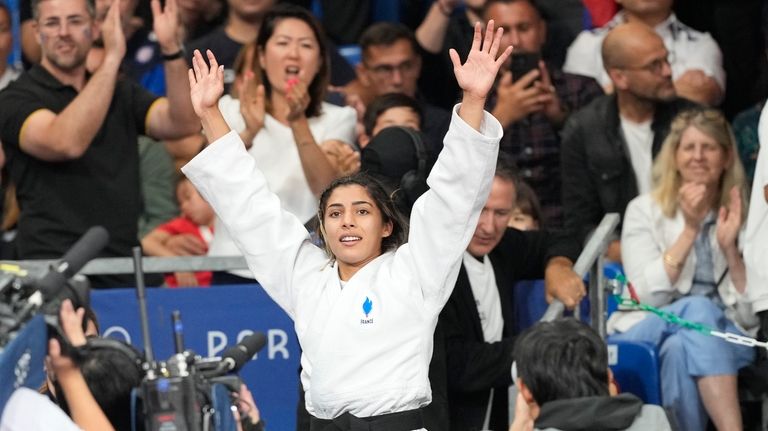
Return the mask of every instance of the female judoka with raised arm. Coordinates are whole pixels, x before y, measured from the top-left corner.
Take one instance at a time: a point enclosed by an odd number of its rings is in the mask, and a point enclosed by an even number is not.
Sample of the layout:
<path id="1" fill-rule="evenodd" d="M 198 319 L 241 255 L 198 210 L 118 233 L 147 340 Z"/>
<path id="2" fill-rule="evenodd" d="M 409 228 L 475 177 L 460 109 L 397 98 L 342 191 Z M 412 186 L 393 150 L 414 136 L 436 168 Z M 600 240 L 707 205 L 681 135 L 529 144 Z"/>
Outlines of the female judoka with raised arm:
<path id="1" fill-rule="evenodd" d="M 481 24 L 476 24 L 472 48 L 464 65 L 451 49 L 455 76 L 463 91 L 462 103 L 455 107 L 442 152 L 428 178 L 430 189 L 414 203 L 408 235 L 390 200 L 379 185 L 364 175 L 338 179 L 321 195 L 318 215 L 328 254 L 310 242 L 310 236 L 299 220 L 281 209 L 279 199 L 270 192 L 255 160 L 248 155 L 238 133 L 230 131 L 216 105 L 223 90 L 223 71 L 210 51 L 206 52 L 211 68 L 197 51 L 189 75 L 193 105 L 212 144 L 182 169 L 217 213 L 244 255 L 249 267 L 266 292 L 292 317 L 302 350 L 302 380 L 308 412 L 313 415 L 312 430 L 346 430 L 363 421 L 372 429 L 392 431 L 423 429 L 419 409 L 432 401 L 428 373 L 437 318 L 455 283 L 463 253 L 470 240 L 492 184 L 502 126 L 482 108 L 499 69 L 511 52 L 511 47 L 496 58 L 502 30 L 494 31 L 494 22 L 489 21 L 483 38 Z M 303 100 L 292 100 L 293 109 L 302 109 Z"/>

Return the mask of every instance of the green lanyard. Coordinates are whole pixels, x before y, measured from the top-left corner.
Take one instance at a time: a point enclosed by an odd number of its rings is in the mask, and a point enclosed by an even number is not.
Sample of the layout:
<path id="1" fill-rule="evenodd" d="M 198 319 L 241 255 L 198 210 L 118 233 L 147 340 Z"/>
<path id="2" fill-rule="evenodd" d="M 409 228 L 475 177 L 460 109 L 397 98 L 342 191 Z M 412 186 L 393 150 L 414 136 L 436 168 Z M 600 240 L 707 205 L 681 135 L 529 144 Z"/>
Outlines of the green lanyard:
<path id="1" fill-rule="evenodd" d="M 650 312 L 667 322 L 708 335 L 720 338 L 727 342 L 752 347 L 757 346 L 768 350 L 768 342 L 760 342 L 753 338 L 733 333 L 718 331 L 703 324 L 694 322 L 684 319 L 673 313 L 645 304 L 640 303 L 639 299 L 631 283 L 622 275 L 618 275 L 613 279 L 614 283 L 614 289 L 613 296 L 617 303 L 621 307 L 626 307 L 630 309 L 646 311 Z M 625 286 L 629 292 L 630 298 L 621 297 Z"/>

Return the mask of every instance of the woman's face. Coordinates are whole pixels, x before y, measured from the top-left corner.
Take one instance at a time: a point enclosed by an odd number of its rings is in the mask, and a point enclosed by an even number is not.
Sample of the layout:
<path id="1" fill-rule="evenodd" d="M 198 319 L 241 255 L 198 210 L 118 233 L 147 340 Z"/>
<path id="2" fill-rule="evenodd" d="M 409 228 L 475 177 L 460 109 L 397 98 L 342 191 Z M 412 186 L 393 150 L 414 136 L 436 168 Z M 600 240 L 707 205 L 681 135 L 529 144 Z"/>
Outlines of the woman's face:
<path id="1" fill-rule="evenodd" d="M 675 156 L 677 169 L 681 176 L 683 183 L 693 182 L 710 186 L 717 186 L 724 171 L 730 161 L 729 155 L 716 140 L 693 126 L 689 126 L 682 134 Z"/>
<path id="2" fill-rule="evenodd" d="M 513 211 L 508 223 L 508 227 L 511 227 L 522 231 L 535 230 L 539 229 L 538 223 L 531 215 L 523 213 L 520 209 L 516 207 Z"/>
<path id="3" fill-rule="evenodd" d="M 297 78 L 309 85 L 317 74 L 321 65 L 320 48 L 314 33 L 309 25 L 300 19 L 292 18 L 284 18 L 277 22 L 272 36 L 268 39 L 264 49 L 259 55 L 260 64 L 265 72 L 270 84 L 275 91 L 284 93 L 287 81 Z"/>
<path id="4" fill-rule="evenodd" d="M 332 191 L 325 205 L 323 221 L 326 243 L 339 263 L 342 279 L 346 279 L 363 266 L 380 255 L 382 247 L 382 239 L 392 234 L 393 227 L 391 222 L 385 223 L 380 210 L 365 188 L 356 184 L 351 184 L 338 187 Z"/>

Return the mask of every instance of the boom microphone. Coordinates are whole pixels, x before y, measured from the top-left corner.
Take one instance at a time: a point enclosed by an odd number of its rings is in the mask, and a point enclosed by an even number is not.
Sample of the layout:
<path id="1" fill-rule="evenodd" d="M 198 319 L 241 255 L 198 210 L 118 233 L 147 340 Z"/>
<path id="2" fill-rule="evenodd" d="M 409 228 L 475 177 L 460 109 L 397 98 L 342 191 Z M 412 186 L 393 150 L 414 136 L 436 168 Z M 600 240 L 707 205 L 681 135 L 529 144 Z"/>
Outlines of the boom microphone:
<path id="1" fill-rule="evenodd" d="M 257 332 L 243 338 L 238 344 L 229 348 L 223 352 L 221 361 L 217 367 L 209 373 L 213 376 L 222 375 L 227 373 L 239 371 L 253 356 L 257 352 L 263 348 L 266 343 L 266 337 L 262 332 Z"/>
<path id="2" fill-rule="evenodd" d="M 66 281 L 77 273 L 87 262 L 96 257 L 99 253 L 108 243 L 109 237 L 107 230 L 101 226 L 93 226 L 63 255 L 60 260 L 53 264 L 50 269 L 37 283 L 45 301 L 49 300 L 56 297 L 62 286 Z"/>

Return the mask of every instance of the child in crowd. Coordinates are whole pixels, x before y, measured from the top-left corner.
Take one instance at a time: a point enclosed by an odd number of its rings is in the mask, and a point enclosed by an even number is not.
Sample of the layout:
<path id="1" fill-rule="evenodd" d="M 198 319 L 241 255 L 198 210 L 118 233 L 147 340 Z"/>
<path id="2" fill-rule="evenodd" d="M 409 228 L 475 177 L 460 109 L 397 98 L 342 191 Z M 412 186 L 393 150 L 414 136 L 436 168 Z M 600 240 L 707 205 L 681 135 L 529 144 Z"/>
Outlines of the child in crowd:
<path id="1" fill-rule="evenodd" d="M 359 144 L 361 148 L 365 148 L 372 138 L 378 134 L 383 128 L 394 126 L 400 126 L 409 127 L 417 131 L 421 131 L 423 120 L 423 114 L 421 109 L 415 99 L 404 94 L 398 93 L 389 93 L 380 96 L 373 100 L 366 110 L 365 114 L 362 120 L 363 130 L 358 139 Z"/>
<path id="2" fill-rule="evenodd" d="M 516 205 L 507 226 L 523 231 L 530 230 L 538 230 L 542 227 L 541 212 L 541 207 L 538 198 L 532 188 L 521 180 L 517 185 L 517 194 Z"/>
<path id="3" fill-rule="evenodd" d="M 181 215 L 156 228 L 143 238 L 142 244 L 145 254 L 153 256 L 179 256 L 167 246 L 168 241 L 175 237 L 182 235 L 189 237 L 191 241 L 199 242 L 201 253 L 191 252 L 187 255 L 203 255 L 207 253 L 208 245 L 212 239 L 214 215 L 212 208 L 200 195 L 192 184 L 186 177 L 182 177 L 177 186 L 177 197 L 181 211 Z M 166 284 L 170 287 L 189 286 L 211 286 L 211 271 L 201 271 L 199 272 L 176 272 L 165 277 Z"/>

